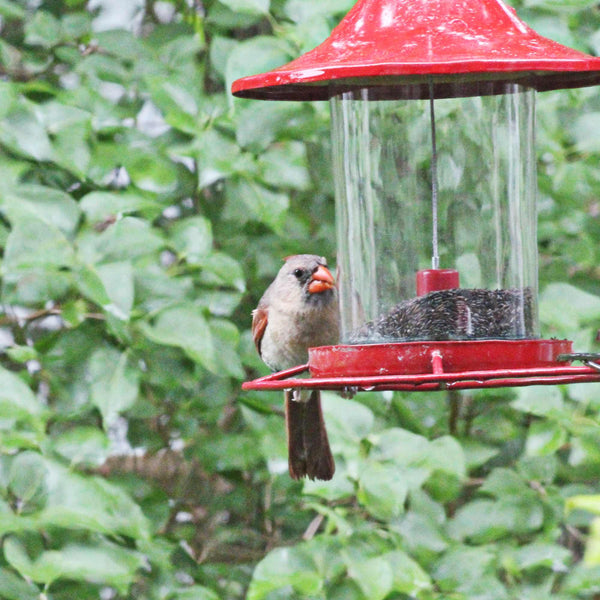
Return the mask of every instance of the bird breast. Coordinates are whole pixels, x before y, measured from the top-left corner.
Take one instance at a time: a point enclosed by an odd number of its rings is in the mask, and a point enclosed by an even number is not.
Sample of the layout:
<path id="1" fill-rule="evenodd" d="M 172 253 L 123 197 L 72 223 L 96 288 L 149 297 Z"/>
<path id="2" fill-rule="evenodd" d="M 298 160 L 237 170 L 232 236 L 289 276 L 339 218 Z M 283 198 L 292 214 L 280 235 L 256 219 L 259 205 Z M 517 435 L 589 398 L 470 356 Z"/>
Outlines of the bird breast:
<path id="1" fill-rule="evenodd" d="M 337 302 L 333 301 L 327 306 L 306 307 L 300 311 L 289 312 L 280 308 L 270 307 L 268 314 L 268 322 L 261 345 L 261 355 L 265 363 L 273 370 L 282 370 L 306 363 L 308 359 L 308 348 L 318 346 L 336 344 L 339 339 L 339 320 Z"/>

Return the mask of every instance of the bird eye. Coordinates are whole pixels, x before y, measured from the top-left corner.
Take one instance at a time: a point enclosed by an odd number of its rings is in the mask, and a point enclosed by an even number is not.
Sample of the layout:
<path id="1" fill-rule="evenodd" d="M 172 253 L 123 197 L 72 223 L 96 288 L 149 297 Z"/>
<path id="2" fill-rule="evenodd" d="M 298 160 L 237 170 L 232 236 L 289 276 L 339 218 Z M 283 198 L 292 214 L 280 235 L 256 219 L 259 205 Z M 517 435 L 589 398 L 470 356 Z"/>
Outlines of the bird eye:
<path id="1" fill-rule="evenodd" d="M 305 272 L 303 269 L 298 268 L 293 271 L 293 275 L 298 279 L 300 279 L 304 276 Z"/>

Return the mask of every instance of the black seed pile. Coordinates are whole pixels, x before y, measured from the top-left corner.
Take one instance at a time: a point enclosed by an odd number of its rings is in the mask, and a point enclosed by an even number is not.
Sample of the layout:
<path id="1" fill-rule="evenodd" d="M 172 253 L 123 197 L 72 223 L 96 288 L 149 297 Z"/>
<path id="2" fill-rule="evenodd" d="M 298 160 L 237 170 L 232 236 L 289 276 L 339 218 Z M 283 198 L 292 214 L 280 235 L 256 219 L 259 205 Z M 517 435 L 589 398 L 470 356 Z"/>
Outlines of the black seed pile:
<path id="1" fill-rule="evenodd" d="M 504 339 L 534 337 L 533 293 L 530 287 L 522 289 L 502 289 L 498 290 L 476 289 L 456 289 L 431 292 L 425 295 L 400 302 L 376 320 L 368 322 L 351 334 L 349 343 L 371 343 L 389 341 L 416 340 L 458 340 L 499 338 Z"/>

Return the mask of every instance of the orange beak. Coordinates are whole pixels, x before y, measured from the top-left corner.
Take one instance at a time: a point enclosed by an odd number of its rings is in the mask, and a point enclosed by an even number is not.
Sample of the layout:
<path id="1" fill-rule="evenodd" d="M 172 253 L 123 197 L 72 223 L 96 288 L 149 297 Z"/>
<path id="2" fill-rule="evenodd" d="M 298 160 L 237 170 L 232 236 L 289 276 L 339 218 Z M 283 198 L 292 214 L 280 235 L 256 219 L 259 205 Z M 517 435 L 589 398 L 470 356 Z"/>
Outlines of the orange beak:
<path id="1" fill-rule="evenodd" d="M 335 281 L 330 271 L 324 265 L 320 265 L 312 275 L 308 288 L 309 293 L 320 293 L 335 287 Z"/>

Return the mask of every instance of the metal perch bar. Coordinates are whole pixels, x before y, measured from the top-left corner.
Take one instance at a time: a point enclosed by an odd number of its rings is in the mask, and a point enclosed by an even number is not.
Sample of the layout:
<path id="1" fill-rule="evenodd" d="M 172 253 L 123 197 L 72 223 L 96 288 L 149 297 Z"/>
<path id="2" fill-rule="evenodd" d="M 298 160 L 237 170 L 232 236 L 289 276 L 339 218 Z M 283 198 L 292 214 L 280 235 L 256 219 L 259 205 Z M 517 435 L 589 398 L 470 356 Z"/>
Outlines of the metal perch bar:
<path id="1" fill-rule="evenodd" d="M 294 388 L 305 388 L 329 390 L 383 391 L 387 390 L 410 391 L 432 391 L 446 389 L 469 389 L 578 383 L 593 382 L 600 382 L 600 372 L 592 367 L 582 366 L 549 367 L 518 369 L 505 369 L 466 371 L 454 373 L 436 373 L 401 375 L 384 375 L 357 377 L 340 377 L 288 378 L 308 371 L 308 364 L 272 374 L 243 384 L 244 390 L 278 390 Z"/>

